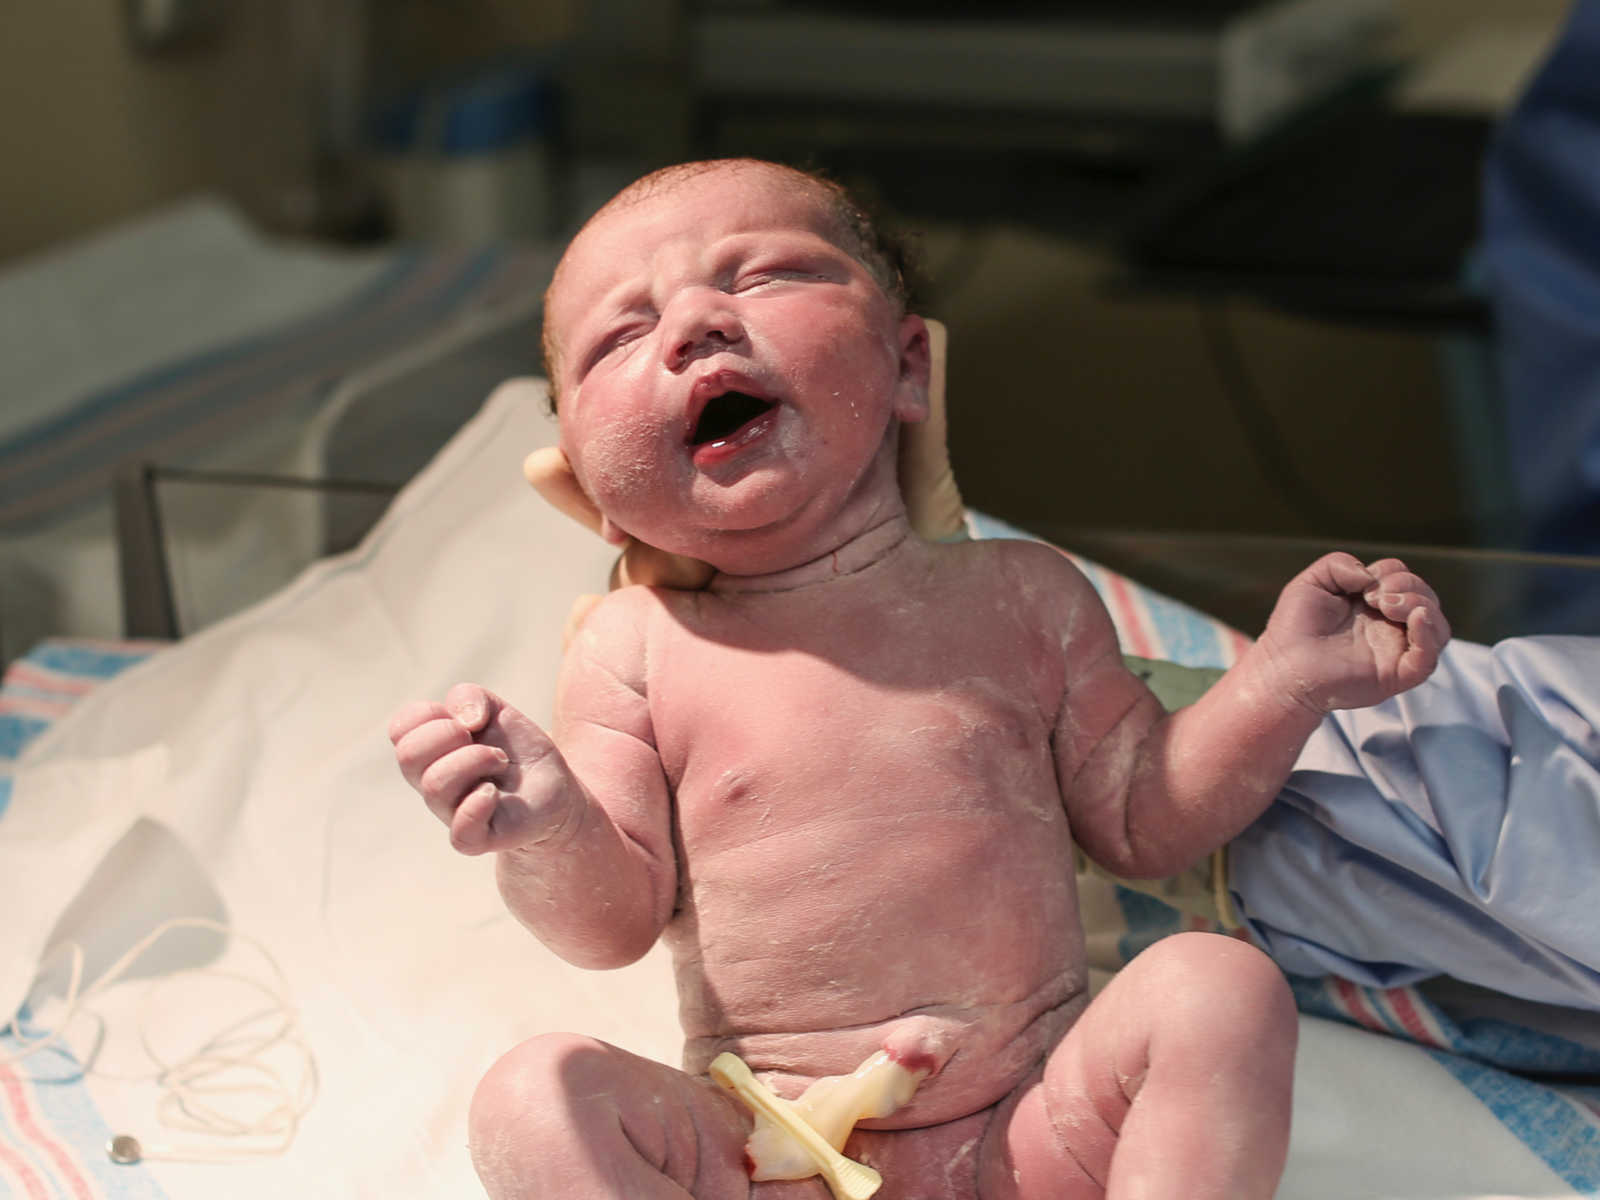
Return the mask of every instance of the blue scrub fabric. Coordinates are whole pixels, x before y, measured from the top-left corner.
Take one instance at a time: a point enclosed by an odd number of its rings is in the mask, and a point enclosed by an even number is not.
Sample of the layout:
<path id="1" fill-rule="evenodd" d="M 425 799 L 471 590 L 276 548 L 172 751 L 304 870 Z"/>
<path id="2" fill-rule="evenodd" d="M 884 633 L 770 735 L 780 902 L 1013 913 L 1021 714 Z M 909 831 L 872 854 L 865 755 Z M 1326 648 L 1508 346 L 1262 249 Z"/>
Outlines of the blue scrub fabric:
<path id="1" fill-rule="evenodd" d="M 1233 901 L 1253 937 L 1288 971 L 1306 976 L 1337 975 L 1368 986 L 1395 987 L 1443 975 L 1541 1003 L 1600 1010 L 1600 638 L 1541 637 L 1508 640 L 1491 647 L 1457 641 L 1447 646 L 1437 671 L 1425 684 L 1373 708 L 1334 713 L 1321 724 L 1274 806 L 1229 846 L 1228 878 Z"/>
<path id="2" fill-rule="evenodd" d="M 1600 0 L 1578 0 L 1553 50 L 1517 104 L 1498 125 L 1485 165 L 1480 269 L 1491 307 L 1511 477 L 1528 547 L 1549 552 L 1600 553 Z"/>

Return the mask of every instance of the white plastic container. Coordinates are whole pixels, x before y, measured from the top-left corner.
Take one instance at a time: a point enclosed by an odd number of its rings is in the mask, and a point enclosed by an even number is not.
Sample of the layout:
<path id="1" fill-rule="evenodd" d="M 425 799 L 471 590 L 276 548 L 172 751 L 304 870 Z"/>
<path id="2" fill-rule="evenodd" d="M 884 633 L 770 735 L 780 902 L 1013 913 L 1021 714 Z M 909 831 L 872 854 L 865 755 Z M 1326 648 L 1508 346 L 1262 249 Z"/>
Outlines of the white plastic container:
<path id="1" fill-rule="evenodd" d="M 556 172 L 553 160 L 554 92 L 537 69 L 520 64 L 489 68 L 455 81 L 422 88 L 389 104 L 377 113 L 372 126 L 378 179 L 386 197 L 395 234 L 401 239 L 439 243 L 468 243 L 549 237 L 557 227 Z"/>

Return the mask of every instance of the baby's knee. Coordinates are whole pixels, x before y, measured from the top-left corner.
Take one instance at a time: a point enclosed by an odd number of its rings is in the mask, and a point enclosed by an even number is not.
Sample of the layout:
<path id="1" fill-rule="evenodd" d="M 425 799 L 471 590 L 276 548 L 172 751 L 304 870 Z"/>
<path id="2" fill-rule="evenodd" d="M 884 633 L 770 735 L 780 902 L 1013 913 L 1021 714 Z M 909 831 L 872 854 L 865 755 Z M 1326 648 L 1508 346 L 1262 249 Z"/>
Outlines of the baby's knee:
<path id="1" fill-rule="evenodd" d="M 745 1197 L 750 1189 L 742 1151 L 749 1124 L 732 1100 L 709 1083 L 595 1039 L 573 1034 L 546 1034 L 520 1044 L 497 1061 L 478 1085 L 469 1116 L 469 1137 L 474 1165 L 490 1196 L 497 1198 L 636 1196 L 686 1193 L 715 1198 Z"/>
<path id="2" fill-rule="evenodd" d="M 472 1104 L 473 1121 L 506 1111 L 527 1111 L 536 1099 L 547 1099 L 561 1090 L 566 1080 L 605 1069 L 607 1047 L 594 1039 L 575 1034 L 553 1033 L 531 1038 L 504 1054 L 490 1069 L 479 1083 Z"/>
<path id="3" fill-rule="evenodd" d="M 1163 1021 L 1188 1043 L 1211 1046 L 1215 1052 L 1284 1055 L 1292 1059 L 1298 1029 L 1296 1008 L 1286 980 L 1278 966 L 1262 952 L 1235 938 L 1215 934 L 1197 933 L 1172 936 L 1145 951 L 1154 958 L 1146 987 L 1161 998 Z"/>
<path id="4" fill-rule="evenodd" d="M 608 1045 L 580 1035 L 556 1033 L 531 1038 L 504 1054 L 483 1077 L 474 1094 L 468 1118 L 469 1142 L 475 1167 L 492 1195 L 510 1194 L 494 1187 L 494 1180 L 513 1179 L 528 1182 L 529 1159 L 582 1140 L 585 1105 L 569 1103 L 570 1098 L 603 1093 L 615 1088 L 615 1070 Z"/>

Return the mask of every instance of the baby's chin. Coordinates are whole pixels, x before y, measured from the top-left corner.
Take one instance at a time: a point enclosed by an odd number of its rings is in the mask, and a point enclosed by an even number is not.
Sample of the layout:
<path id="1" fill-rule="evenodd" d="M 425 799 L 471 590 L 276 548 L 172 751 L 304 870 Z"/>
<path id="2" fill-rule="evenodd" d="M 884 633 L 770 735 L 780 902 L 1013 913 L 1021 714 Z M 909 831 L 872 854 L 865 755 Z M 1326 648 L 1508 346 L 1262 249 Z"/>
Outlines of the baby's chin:
<path id="1" fill-rule="evenodd" d="M 778 536 L 815 500 L 793 471 L 781 468 L 751 472 L 730 485 L 720 485 L 703 477 L 685 479 L 679 489 L 662 489 L 655 502 L 618 504 L 608 508 L 613 520 L 635 537 L 662 548 L 702 557 L 699 551 L 764 533 Z"/>
<path id="2" fill-rule="evenodd" d="M 832 486 L 820 486 L 817 479 L 829 464 L 780 455 L 721 483 L 697 472 L 657 491 L 653 499 L 637 492 L 617 494 L 618 504 L 608 509 L 615 524 L 635 538 L 671 553 L 699 559 L 728 574 L 757 574 L 788 569 L 830 551 L 857 534 L 879 514 L 900 504 L 891 446 L 857 473 L 846 465 Z"/>

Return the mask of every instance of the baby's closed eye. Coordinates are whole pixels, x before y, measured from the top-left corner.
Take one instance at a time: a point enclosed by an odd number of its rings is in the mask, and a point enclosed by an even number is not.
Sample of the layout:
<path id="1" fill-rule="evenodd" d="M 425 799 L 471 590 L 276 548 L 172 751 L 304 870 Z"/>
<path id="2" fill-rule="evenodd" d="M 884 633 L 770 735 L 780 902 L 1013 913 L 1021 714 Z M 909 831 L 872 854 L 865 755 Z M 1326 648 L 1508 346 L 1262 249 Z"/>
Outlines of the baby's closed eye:
<path id="1" fill-rule="evenodd" d="M 748 291 L 771 284 L 788 282 L 825 281 L 826 277 L 818 271 L 799 267 L 771 267 L 753 271 L 743 274 L 736 279 L 729 290 L 735 293 Z"/>
<path id="2" fill-rule="evenodd" d="M 603 334 L 596 342 L 590 351 L 583 357 L 581 370 L 584 374 L 613 354 L 643 337 L 650 327 L 645 321 L 638 321 Z"/>
<path id="3" fill-rule="evenodd" d="M 818 253 L 803 248 L 754 255 L 742 262 L 734 263 L 725 290 L 735 294 L 777 284 L 843 282 L 849 273 L 828 252 Z"/>

